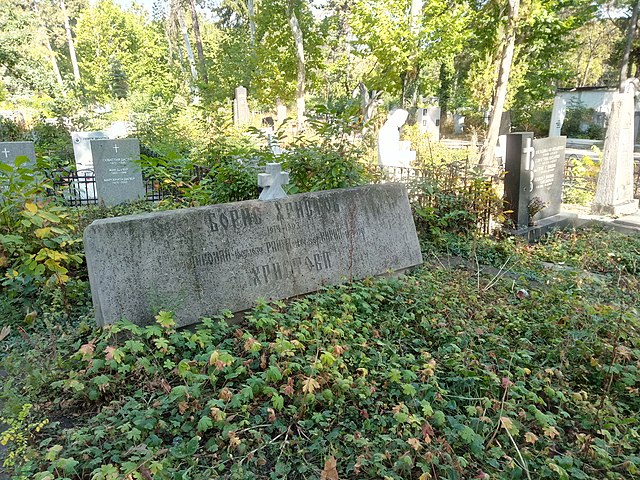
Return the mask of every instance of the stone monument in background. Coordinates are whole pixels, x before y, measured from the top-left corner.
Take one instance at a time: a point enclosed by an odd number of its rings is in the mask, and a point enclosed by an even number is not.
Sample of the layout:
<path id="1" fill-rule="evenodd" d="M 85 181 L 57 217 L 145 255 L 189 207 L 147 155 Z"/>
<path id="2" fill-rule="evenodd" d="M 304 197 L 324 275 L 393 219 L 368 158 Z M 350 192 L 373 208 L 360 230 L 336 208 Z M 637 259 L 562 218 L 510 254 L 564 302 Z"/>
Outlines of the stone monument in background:
<path id="1" fill-rule="evenodd" d="M 233 104 L 234 121 L 234 125 L 238 126 L 240 125 L 244 125 L 250 122 L 250 114 L 247 97 L 247 92 L 246 87 L 240 86 L 235 89 L 235 96 Z"/>
<path id="2" fill-rule="evenodd" d="M 595 213 L 610 215 L 623 215 L 632 214 L 638 211 L 638 200 L 634 198 L 633 180 L 634 176 L 634 88 L 633 83 L 628 81 L 624 93 L 614 93 L 610 116 L 604 144 L 603 158 L 597 184 L 596 192 L 592 208 Z"/>
<path id="3" fill-rule="evenodd" d="M 278 124 L 282 124 L 287 118 L 287 107 L 280 99 L 276 99 L 276 120 Z"/>
<path id="4" fill-rule="evenodd" d="M 15 164 L 15 159 L 22 156 L 26 157 L 30 160 L 26 163 L 29 165 L 35 165 L 36 159 L 35 155 L 34 142 L 30 141 L 25 141 L 23 142 L 0 142 L 0 163 L 2 163 L 14 166 Z"/>
<path id="5" fill-rule="evenodd" d="M 410 167 L 411 163 L 416 160 L 416 152 L 410 150 L 410 142 L 400 140 L 400 133 L 399 129 L 404 125 L 408 117 L 408 111 L 401 109 L 397 109 L 390 113 L 386 122 L 380 129 L 378 139 L 378 165 L 388 167 Z"/>
<path id="6" fill-rule="evenodd" d="M 550 227 L 565 221 L 566 217 L 560 215 L 564 169 L 566 138 L 562 136 L 537 139 L 533 139 L 533 132 L 506 134 L 505 175 L 504 179 L 505 191 L 505 209 L 516 231 L 533 227 L 537 222 L 542 223 Z"/>
<path id="7" fill-rule="evenodd" d="M 440 141 L 440 129 L 441 107 L 430 107 L 428 108 L 418 108 L 417 119 L 419 130 L 422 135 L 428 134 L 430 138 L 435 141 Z"/>
<path id="8" fill-rule="evenodd" d="M 124 203 L 137 201 L 143 199 L 145 195 L 145 190 L 139 162 L 140 156 L 139 139 L 120 139 L 116 140 L 91 140 L 91 148 L 93 156 L 97 197 L 99 201 L 107 206 L 112 206 Z"/>

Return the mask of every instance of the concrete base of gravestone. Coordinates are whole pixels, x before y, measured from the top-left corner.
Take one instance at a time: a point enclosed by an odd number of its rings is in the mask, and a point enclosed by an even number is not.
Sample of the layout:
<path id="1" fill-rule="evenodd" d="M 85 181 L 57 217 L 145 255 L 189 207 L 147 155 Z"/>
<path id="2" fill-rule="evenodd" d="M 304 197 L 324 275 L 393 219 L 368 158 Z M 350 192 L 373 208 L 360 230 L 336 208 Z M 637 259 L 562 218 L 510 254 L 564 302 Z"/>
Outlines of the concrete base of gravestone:
<path id="1" fill-rule="evenodd" d="M 423 262 L 405 186 L 398 184 L 384 184 L 303 194 L 266 202 L 258 200 L 97 220 L 84 231 L 84 245 L 97 324 L 109 324 L 124 318 L 139 324 L 149 324 L 160 309 L 174 312 L 181 327 L 226 310 L 234 312 L 250 309 L 261 298 L 267 300 L 283 299 L 315 291 L 324 286 L 405 269 Z"/>
<path id="2" fill-rule="evenodd" d="M 618 216 L 635 214 L 639 209 L 639 199 L 634 199 L 626 202 L 615 205 L 607 205 L 593 204 L 592 209 L 593 213 L 603 215 Z"/>
<path id="3" fill-rule="evenodd" d="M 543 236 L 555 230 L 560 230 L 573 227 L 579 215 L 572 213 L 561 213 L 543 219 L 538 221 L 533 225 L 515 230 L 508 231 L 509 234 L 525 238 L 529 243 L 537 241 Z"/>

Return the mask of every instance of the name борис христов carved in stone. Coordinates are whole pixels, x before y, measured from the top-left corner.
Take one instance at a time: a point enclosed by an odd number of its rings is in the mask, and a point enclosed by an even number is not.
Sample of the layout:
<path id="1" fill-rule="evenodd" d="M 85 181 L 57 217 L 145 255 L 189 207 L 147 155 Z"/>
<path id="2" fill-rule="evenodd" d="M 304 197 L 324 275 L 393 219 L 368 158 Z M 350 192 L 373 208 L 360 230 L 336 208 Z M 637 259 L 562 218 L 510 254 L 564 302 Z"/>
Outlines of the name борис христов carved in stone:
<path id="1" fill-rule="evenodd" d="M 388 184 L 297 195 L 267 202 L 252 201 L 98 220 L 85 229 L 85 248 L 96 316 L 99 324 L 111 323 L 124 317 L 139 324 L 150 322 L 159 309 L 173 310 L 182 326 L 224 310 L 239 311 L 252 307 L 258 298 L 269 300 L 286 298 L 316 290 L 325 285 L 339 283 L 345 279 L 360 278 L 418 265 L 422 260 L 405 187 Z"/>

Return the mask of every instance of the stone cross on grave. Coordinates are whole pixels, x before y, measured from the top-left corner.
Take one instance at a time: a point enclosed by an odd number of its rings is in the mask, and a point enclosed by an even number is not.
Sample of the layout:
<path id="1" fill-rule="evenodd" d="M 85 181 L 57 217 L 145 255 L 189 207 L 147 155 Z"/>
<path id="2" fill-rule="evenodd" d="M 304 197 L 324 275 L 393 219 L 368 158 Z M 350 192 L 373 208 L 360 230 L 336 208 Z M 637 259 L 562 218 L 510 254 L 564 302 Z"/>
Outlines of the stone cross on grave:
<path id="1" fill-rule="evenodd" d="M 0 153 L 4 153 L 6 159 L 7 157 L 8 159 L 8 154 L 11 153 L 7 150 L 6 146 L 3 151 Z"/>
<path id="2" fill-rule="evenodd" d="M 262 192 L 260 193 L 259 200 L 272 200 L 286 198 L 287 195 L 282 188 L 283 185 L 289 184 L 289 173 L 281 171 L 281 163 L 267 163 L 266 168 L 266 173 L 260 173 L 258 176 L 258 186 L 263 188 Z"/>

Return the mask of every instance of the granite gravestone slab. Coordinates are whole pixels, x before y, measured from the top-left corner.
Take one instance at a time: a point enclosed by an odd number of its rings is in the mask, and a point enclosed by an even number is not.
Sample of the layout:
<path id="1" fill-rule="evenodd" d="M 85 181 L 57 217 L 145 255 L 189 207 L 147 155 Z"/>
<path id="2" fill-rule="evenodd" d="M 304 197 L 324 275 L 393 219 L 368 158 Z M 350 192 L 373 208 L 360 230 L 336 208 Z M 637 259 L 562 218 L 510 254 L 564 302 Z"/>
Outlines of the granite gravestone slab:
<path id="1" fill-rule="evenodd" d="M 139 164 L 140 154 L 139 141 L 135 139 L 120 139 L 116 140 L 91 140 L 91 146 L 95 175 L 97 198 L 107 206 L 111 206 L 141 200 L 145 195 L 145 189 Z"/>
<path id="2" fill-rule="evenodd" d="M 105 139 L 109 138 L 108 133 L 103 131 L 91 131 L 87 132 L 71 132 L 77 176 L 81 178 L 77 181 L 71 187 L 81 202 L 90 202 L 96 200 L 96 191 L 94 182 L 93 157 L 91 149 L 91 140 Z"/>
<path id="3" fill-rule="evenodd" d="M 109 137 L 107 132 L 99 131 L 93 131 L 91 132 L 72 132 L 71 134 L 77 173 L 78 172 L 80 174 L 85 171 L 90 171 L 93 175 L 93 158 L 91 148 L 91 140 L 108 139 Z"/>
<path id="4" fill-rule="evenodd" d="M 541 139 L 533 139 L 533 133 L 515 133 L 506 135 L 505 186 L 505 201 L 507 210 L 510 210 L 509 216 L 516 228 L 524 228 L 534 222 L 556 215 L 560 212 L 564 170 L 566 137 L 552 137 Z M 530 217 L 530 212 L 534 212 L 536 203 L 543 208 Z"/>
<path id="5" fill-rule="evenodd" d="M 23 142 L 0 142 L 0 162 L 13 166 L 15 165 L 15 158 L 22 156 L 26 157 L 30 160 L 25 164 L 31 165 L 35 165 L 36 161 L 34 146 L 34 142 L 29 141 Z"/>
<path id="6" fill-rule="evenodd" d="M 234 125 L 243 125 L 249 123 L 250 119 L 250 112 L 248 104 L 247 95 L 247 91 L 245 87 L 241 86 L 235 89 L 235 96 L 233 105 L 234 109 Z"/>
<path id="7" fill-rule="evenodd" d="M 281 299 L 314 291 L 325 285 L 404 269 L 420 264 L 422 258 L 405 186 L 398 184 L 384 184 L 295 195 L 284 199 L 265 202 L 258 200 L 97 220 L 84 231 L 84 243 L 94 306 L 98 324 L 108 324 L 123 318 L 142 324 L 152 322 L 154 314 L 163 309 L 174 311 L 180 325 L 188 325 L 226 309 L 236 312 L 251 308 L 259 297 L 268 300 Z"/>

